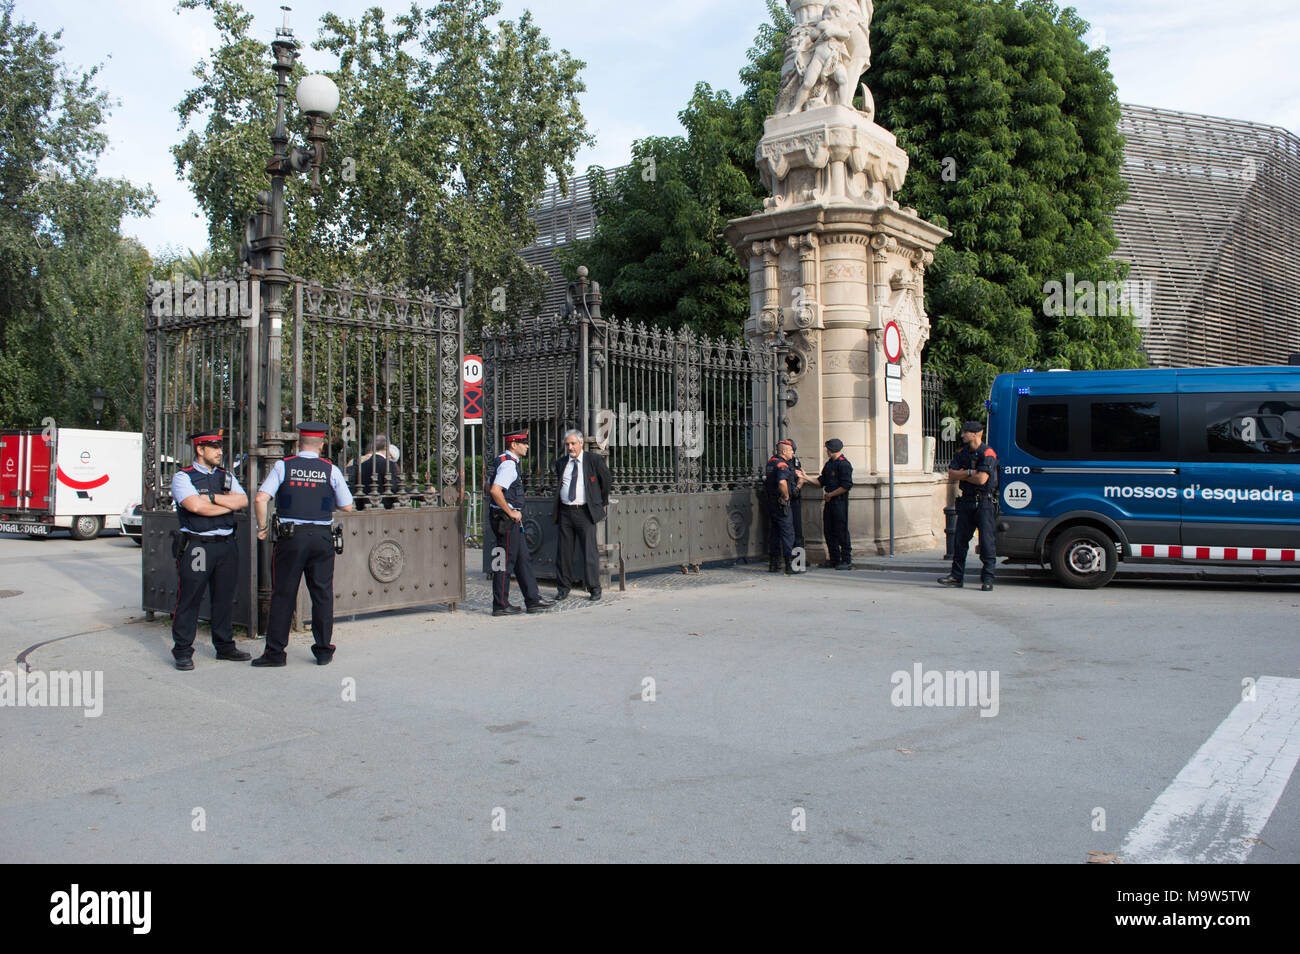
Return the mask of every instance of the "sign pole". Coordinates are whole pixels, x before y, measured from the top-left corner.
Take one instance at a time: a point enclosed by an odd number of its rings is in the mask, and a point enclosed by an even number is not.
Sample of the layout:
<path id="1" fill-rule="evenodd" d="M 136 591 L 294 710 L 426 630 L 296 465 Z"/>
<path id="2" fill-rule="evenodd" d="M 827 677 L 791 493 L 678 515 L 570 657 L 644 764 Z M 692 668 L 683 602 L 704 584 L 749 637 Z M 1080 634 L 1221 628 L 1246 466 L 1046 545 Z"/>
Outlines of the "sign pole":
<path id="1" fill-rule="evenodd" d="M 895 463 L 894 440 L 894 412 L 897 405 L 903 402 L 901 365 L 902 341 L 901 330 L 895 321 L 889 321 L 883 329 L 883 350 L 886 358 L 885 375 L 885 392 L 888 419 L 889 489 L 889 532 L 890 536 L 889 555 L 894 557 L 895 551 Z"/>
<path id="2" fill-rule="evenodd" d="M 895 486 L 893 432 L 893 422 L 892 405 L 890 405 L 888 434 L 889 434 L 889 521 L 890 543 L 889 554 L 892 558 L 895 553 Z"/>

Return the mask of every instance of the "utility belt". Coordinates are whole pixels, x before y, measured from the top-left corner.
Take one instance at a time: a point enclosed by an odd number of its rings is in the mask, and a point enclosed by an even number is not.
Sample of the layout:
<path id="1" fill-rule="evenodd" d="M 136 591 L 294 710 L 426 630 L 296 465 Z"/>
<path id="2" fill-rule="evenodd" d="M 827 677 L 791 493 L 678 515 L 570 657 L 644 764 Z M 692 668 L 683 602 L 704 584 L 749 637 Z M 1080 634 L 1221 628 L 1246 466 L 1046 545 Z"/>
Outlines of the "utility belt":
<path id="1" fill-rule="evenodd" d="M 322 533 L 327 533 L 331 536 L 333 548 L 336 554 L 342 554 L 344 549 L 342 526 L 335 524 L 314 524 L 310 523 L 300 524 L 280 520 L 277 514 L 272 520 L 272 533 L 276 540 L 288 540 L 299 534 Z"/>
<path id="2" fill-rule="evenodd" d="M 981 491 L 969 496 L 965 495 L 961 496 L 958 500 L 959 503 L 969 503 L 977 505 L 987 502 L 991 502 L 996 506 L 999 501 L 999 496 L 996 489 L 990 492 L 988 491 Z"/>
<path id="3" fill-rule="evenodd" d="M 205 536 L 180 528 L 170 531 L 172 555 L 174 559 L 179 559 L 192 546 L 198 543 L 208 544 L 217 541 L 223 541 L 233 538 L 233 534 Z"/>

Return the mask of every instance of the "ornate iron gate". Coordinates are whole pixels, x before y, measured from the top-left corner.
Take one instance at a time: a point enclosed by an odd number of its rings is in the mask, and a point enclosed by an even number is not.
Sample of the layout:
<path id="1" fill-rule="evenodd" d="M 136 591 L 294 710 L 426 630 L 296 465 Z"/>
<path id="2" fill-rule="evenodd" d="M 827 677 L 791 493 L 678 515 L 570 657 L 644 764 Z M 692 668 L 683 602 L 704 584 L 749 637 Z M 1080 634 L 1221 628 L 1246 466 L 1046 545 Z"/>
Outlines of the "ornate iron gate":
<path id="1" fill-rule="evenodd" d="M 600 318 L 600 287 L 579 282 L 579 305 L 568 316 L 527 319 L 484 331 L 485 460 L 500 452 L 500 437 L 507 429 L 524 428 L 532 435 L 531 460 L 525 462 L 528 488 L 523 529 L 538 576 L 553 576 L 557 536 L 551 517 L 556 484 L 552 465 L 562 450 L 564 430 L 576 427 L 588 437 L 588 446 L 607 456 L 613 481 L 610 512 L 603 530 L 608 569 L 629 570 L 675 566 L 696 568 L 714 559 L 761 557 L 764 553 L 763 512 L 758 492 L 762 466 L 777 438 L 775 417 L 776 351 L 759 341 L 698 338 L 693 332 L 650 328 Z M 489 571 L 494 541 L 490 527 L 484 527 L 484 571 Z"/>
<path id="2" fill-rule="evenodd" d="M 251 269 L 232 279 L 152 285 L 148 299 L 144 460 L 144 610 L 171 612 L 175 607 L 176 573 L 169 546 L 169 531 L 177 525 L 169 493 L 169 471 L 189 463 L 188 431 L 220 426 L 226 430 L 227 460 L 251 497 L 298 420 L 317 419 L 330 425 L 330 442 L 324 455 L 344 469 L 357 500 L 357 512 L 337 515 L 345 534 L 345 549 L 335 566 L 335 616 L 438 603 L 455 604 L 464 599 L 463 431 L 460 392 L 463 310 L 459 295 L 417 296 L 375 288 L 359 291 L 294 281 L 294 307 L 275 336 L 291 338 L 293 346 L 279 358 L 280 375 L 268 373 L 267 355 L 280 355 L 279 342 L 268 348 L 271 320 L 261 313 L 259 272 Z M 237 594 L 235 621 L 255 630 L 269 600 L 269 545 L 258 546 L 246 511 L 237 518 L 243 584 Z M 239 308 L 222 307 L 207 286 L 236 289 Z M 261 421 L 267 408 L 292 407 L 291 420 Z M 299 591 L 298 621 L 311 618 L 305 587 Z M 271 393 L 281 381 L 284 394 Z"/>

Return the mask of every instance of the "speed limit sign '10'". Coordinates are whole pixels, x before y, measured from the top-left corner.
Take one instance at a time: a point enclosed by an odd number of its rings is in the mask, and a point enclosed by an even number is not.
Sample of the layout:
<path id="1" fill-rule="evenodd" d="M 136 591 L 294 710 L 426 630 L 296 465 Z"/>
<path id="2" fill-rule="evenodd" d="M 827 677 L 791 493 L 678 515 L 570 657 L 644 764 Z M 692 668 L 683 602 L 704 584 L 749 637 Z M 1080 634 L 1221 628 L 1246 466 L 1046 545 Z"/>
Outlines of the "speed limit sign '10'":
<path id="1" fill-rule="evenodd" d="M 463 367 L 463 383 L 466 385 L 480 385 L 483 377 L 483 363 L 481 357 L 474 355 L 468 355 L 464 358 Z"/>
<path id="2" fill-rule="evenodd" d="M 885 325 L 883 339 L 885 356 L 890 363 L 896 363 L 900 360 L 902 348 L 901 332 L 896 322 L 891 321 Z"/>

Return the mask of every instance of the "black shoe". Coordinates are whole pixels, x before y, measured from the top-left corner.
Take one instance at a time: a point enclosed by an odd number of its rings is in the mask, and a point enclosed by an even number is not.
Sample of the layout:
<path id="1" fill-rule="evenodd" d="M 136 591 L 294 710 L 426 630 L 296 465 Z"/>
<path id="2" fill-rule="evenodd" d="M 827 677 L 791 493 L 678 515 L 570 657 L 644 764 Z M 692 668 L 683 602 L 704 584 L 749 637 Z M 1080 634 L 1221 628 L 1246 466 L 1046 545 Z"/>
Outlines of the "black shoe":
<path id="1" fill-rule="evenodd" d="M 827 569 L 835 569 L 839 565 L 836 561 L 828 560 L 817 564 L 818 568 Z"/>
<path id="2" fill-rule="evenodd" d="M 276 659 L 264 654 L 252 660 L 251 665 L 254 667 L 285 667 L 287 660 L 284 658 Z"/>
<path id="3" fill-rule="evenodd" d="M 601 600 L 602 596 L 602 591 L 599 587 L 590 592 L 588 599 L 589 601 L 593 602 Z"/>
<path id="4" fill-rule="evenodd" d="M 844 562 L 836 565 L 834 568 L 840 571 L 849 571 L 854 569 L 854 565 L 850 562 Z"/>
<path id="5" fill-rule="evenodd" d="M 541 600 L 537 602 L 526 606 L 526 613 L 531 614 L 545 611 L 555 606 L 554 602 L 545 600 Z"/>
<path id="6" fill-rule="evenodd" d="M 494 608 L 492 612 L 493 617 L 498 616 L 516 615 L 523 612 L 523 608 L 516 605 L 511 604 L 502 609 Z"/>
<path id="7" fill-rule="evenodd" d="M 249 652 L 236 649 L 225 653 L 219 652 L 215 655 L 218 660 L 231 661 L 247 661 L 252 658 Z"/>
<path id="8" fill-rule="evenodd" d="M 175 669 L 182 671 L 190 671 L 195 668 L 192 659 L 186 658 L 188 659 L 179 659 L 175 660 Z"/>
<path id="9" fill-rule="evenodd" d="M 570 589 L 559 589 L 556 594 L 555 601 L 558 602 L 568 598 L 570 595 Z"/>
<path id="10" fill-rule="evenodd" d="M 950 574 L 950 575 L 938 579 L 939 585 L 947 587 L 962 588 L 963 586 L 963 581 L 958 579 Z"/>
<path id="11" fill-rule="evenodd" d="M 319 666 L 323 666 L 328 665 L 332 662 L 333 654 L 327 655 L 316 655 L 316 664 Z"/>
<path id="12" fill-rule="evenodd" d="M 981 586 L 981 590 L 985 592 L 992 591 L 994 587 L 992 582 L 984 582 Z"/>

